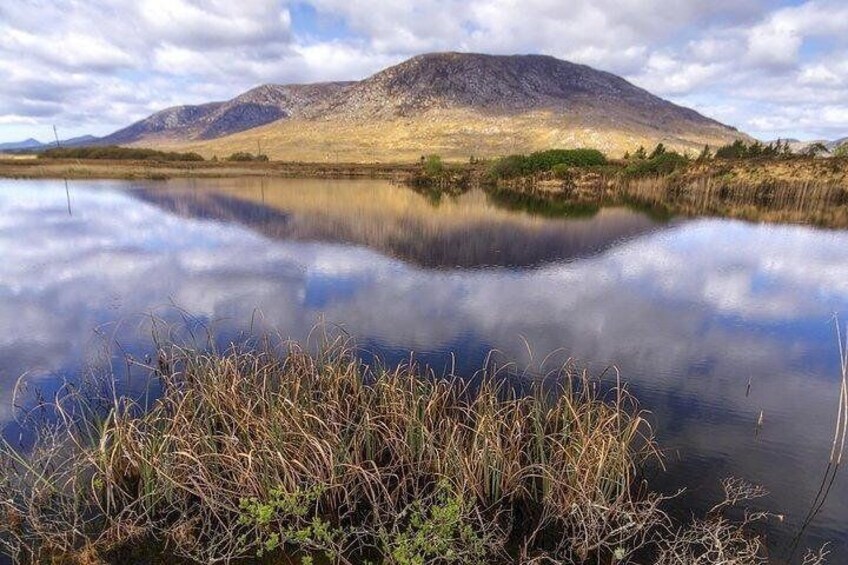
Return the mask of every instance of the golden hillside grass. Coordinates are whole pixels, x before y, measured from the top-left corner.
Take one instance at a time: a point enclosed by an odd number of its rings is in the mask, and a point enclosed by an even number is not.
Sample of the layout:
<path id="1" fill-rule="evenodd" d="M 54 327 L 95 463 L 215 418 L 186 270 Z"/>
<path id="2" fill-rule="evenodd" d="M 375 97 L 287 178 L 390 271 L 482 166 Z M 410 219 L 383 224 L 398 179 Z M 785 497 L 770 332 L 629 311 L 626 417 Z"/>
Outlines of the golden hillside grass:
<path id="1" fill-rule="evenodd" d="M 486 158 L 558 147 L 595 147 L 612 156 L 619 156 L 640 146 L 651 147 L 661 142 L 673 148 L 696 153 L 706 144 L 715 146 L 724 144 L 744 135 L 729 133 L 719 128 L 704 127 L 694 131 L 680 131 L 670 134 L 646 127 L 639 129 L 613 123 L 605 123 L 589 118 L 570 118 L 546 110 L 511 116 L 490 115 L 470 110 L 434 110 L 419 116 L 370 121 L 320 120 L 283 120 L 264 126 L 213 140 L 191 141 L 162 139 L 145 141 L 139 144 L 175 150 L 197 152 L 207 158 L 215 156 L 222 158 L 239 151 L 256 153 L 259 149 L 273 160 L 321 162 L 415 162 L 423 155 L 436 154 L 453 161 L 466 161 L 471 157 Z"/>

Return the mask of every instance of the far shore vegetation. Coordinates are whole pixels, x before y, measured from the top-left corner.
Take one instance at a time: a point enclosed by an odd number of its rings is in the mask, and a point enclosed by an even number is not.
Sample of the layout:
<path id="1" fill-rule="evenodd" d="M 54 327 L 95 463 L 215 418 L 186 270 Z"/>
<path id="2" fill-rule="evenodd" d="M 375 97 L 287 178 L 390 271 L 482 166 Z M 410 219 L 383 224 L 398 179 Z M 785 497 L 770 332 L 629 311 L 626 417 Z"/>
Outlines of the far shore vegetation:
<path id="1" fill-rule="evenodd" d="M 436 375 L 411 363 L 393 367 L 363 362 L 345 339 L 325 336 L 314 354 L 294 344 L 277 345 L 265 338 L 218 353 L 163 344 L 149 363 L 131 362 L 148 373 L 160 395 L 150 404 L 118 393 L 108 375 L 94 382 L 67 384 L 50 399 L 45 398 L 24 418 L 38 439 L 28 451 L 4 441 L 0 447 L 0 549 L 20 563 L 122 563 L 152 549 L 190 562 L 211 563 L 250 558 L 266 563 L 383 563 L 392 565 L 522 563 L 624 564 L 734 563 L 755 565 L 768 562 L 763 531 L 775 516 L 748 508 L 748 501 L 766 495 L 764 489 L 735 478 L 722 482 L 726 496 L 703 516 L 679 523 L 665 513 L 666 497 L 652 490 L 644 471 L 662 463 L 647 417 L 614 373 L 602 381 L 565 366 L 532 381 L 509 379 L 493 368 L 474 375 Z M 805 564 L 821 563 L 825 551 L 809 553 Z"/>
<path id="2" fill-rule="evenodd" d="M 697 155 L 679 153 L 660 144 L 649 150 L 640 147 L 618 160 L 609 159 L 600 151 L 589 149 L 554 150 L 507 156 L 487 162 L 473 160 L 467 165 L 444 166 L 434 174 L 424 166 L 413 178 L 413 185 L 451 193 L 477 184 L 500 201 L 530 206 L 535 213 L 570 215 L 579 210 L 585 213 L 593 207 L 623 205 L 640 208 L 660 217 L 709 215 L 735 217 L 746 220 L 803 223 L 835 228 L 848 228 L 848 156 L 841 146 L 830 155 L 822 144 L 813 144 L 800 154 L 791 151 L 788 143 L 780 141 L 768 143 L 738 141 L 713 150 L 707 146 Z"/>
<path id="3" fill-rule="evenodd" d="M 185 153 L 161 151 L 152 149 L 115 146 L 104 146 L 100 147 L 60 147 L 48 149 L 37 154 L 40 159 L 81 159 L 104 160 L 142 160 L 199 162 L 204 160 L 202 156 L 196 153 Z"/>
<path id="4" fill-rule="evenodd" d="M 848 228 L 848 143 L 831 151 L 821 144 L 812 144 L 798 154 L 784 140 L 770 143 L 737 141 L 722 147 L 705 147 L 697 153 L 681 153 L 661 143 L 652 148 L 638 147 L 616 160 L 592 148 L 553 149 L 486 160 L 472 156 L 465 162 L 445 161 L 437 154 L 422 155 L 418 163 L 306 163 L 271 161 L 262 153 L 240 152 L 205 160 L 200 155 L 123 147 L 55 148 L 42 152 L 39 159 L 0 159 L 0 176 L 19 178 L 112 178 L 162 180 L 174 177 L 270 176 L 332 178 L 378 178 L 407 183 L 436 203 L 443 195 L 456 195 L 478 186 L 503 202 L 530 204 L 534 213 L 563 214 L 565 210 L 587 210 L 594 206 L 627 205 L 646 210 L 659 217 L 709 215 L 726 216 L 755 221 L 802 223 L 834 228 Z"/>

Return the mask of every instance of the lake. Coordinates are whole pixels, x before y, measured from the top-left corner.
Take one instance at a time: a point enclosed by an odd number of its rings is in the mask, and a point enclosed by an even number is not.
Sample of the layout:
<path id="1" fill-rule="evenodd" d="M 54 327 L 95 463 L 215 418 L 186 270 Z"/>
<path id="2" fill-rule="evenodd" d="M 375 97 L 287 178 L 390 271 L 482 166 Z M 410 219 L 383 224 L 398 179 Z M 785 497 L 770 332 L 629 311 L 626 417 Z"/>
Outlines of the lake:
<path id="1" fill-rule="evenodd" d="M 568 359 L 595 374 L 614 364 L 650 414 L 668 469 L 652 479 L 666 492 L 688 488 L 672 505 L 678 515 L 702 510 L 717 502 L 722 477 L 737 476 L 765 486 L 772 494 L 755 505 L 786 516 L 784 522 L 772 521 L 771 544 L 778 556 L 805 517 L 817 493 L 831 450 L 840 378 L 834 314 L 848 322 L 848 231 L 749 223 L 715 218 L 671 219 L 629 208 L 528 208 L 474 191 L 455 197 L 424 194 L 384 181 L 245 179 L 147 181 L 0 181 L 0 418 L 10 439 L 18 436 L 12 397 L 19 380 L 48 394 L 64 379 L 111 362 L 124 379 L 122 356 L 149 354 L 151 315 L 182 329 L 181 336 L 211 332 L 223 343 L 247 332 L 274 331 L 303 341 L 318 322 L 348 331 L 363 349 L 389 361 L 414 356 L 441 372 L 451 367 L 468 374 L 483 366 L 490 352 L 534 374 L 549 353 L 548 365 Z M 832 563 L 848 562 L 848 478 L 840 476 L 803 538 L 806 546 L 831 541 Z"/>

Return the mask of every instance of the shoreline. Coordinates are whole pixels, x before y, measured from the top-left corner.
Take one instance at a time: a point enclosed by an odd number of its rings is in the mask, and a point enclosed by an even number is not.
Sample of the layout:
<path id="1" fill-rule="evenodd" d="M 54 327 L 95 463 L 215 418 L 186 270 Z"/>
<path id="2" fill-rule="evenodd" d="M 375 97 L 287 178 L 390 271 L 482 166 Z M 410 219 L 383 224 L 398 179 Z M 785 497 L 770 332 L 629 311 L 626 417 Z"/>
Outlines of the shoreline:
<path id="1" fill-rule="evenodd" d="M 225 178 L 243 176 L 262 176 L 290 178 L 374 178 L 433 184 L 431 188 L 456 188 L 456 180 L 485 183 L 488 169 L 497 160 L 469 162 L 444 162 L 444 172 L 455 178 L 436 178 L 429 174 L 421 162 L 381 162 L 231 161 L 182 161 L 91 159 L 46 159 L 35 157 L 24 158 L 0 154 L 0 178 L 27 179 L 47 178 L 88 179 L 106 179 Z M 833 157 L 825 159 L 794 157 L 789 159 L 774 160 L 758 158 L 701 162 L 693 161 L 681 169 L 666 174 L 644 175 L 635 178 L 667 178 L 683 183 L 710 177 L 717 178 L 737 184 L 765 184 L 775 182 L 834 184 L 848 187 L 848 158 Z M 600 180 L 623 179 L 627 178 L 625 161 L 611 160 L 608 165 L 600 167 L 573 167 L 566 179 L 547 173 L 535 173 L 495 182 L 501 188 L 519 188 L 531 185 L 546 192 L 558 192 L 570 185 L 587 186 Z"/>
<path id="2" fill-rule="evenodd" d="M 664 217 L 677 215 L 687 217 L 714 216 L 769 223 L 783 223 L 841 229 L 848 227 L 848 158 L 819 159 L 798 157 L 777 160 L 757 159 L 694 161 L 669 173 L 637 176 L 627 175 L 626 162 L 614 161 L 599 167 L 570 167 L 566 174 L 545 171 L 506 179 L 492 179 L 490 173 L 493 162 L 439 163 L 436 173 L 429 171 L 427 163 L 347 163 L 183 161 L 71 159 L 5 159 L 0 156 L 0 178 L 25 180 L 46 179 L 84 180 L 139 180 L 162 181 L 178 178 L 214 179 L 218 178 L 361 179 L 383 180 L 405 185 L 416 191 L 436 196 L 457 196 L 477 186 L 494 198 L 515 203 L 530 203 L 534 209 L 562 210 L 564 204 L 583 206 L 627 205 L 647 209 Z"/>
<path id="3" fill-rule="evenodd" d="M 166 180 L 170 178 L 226 178 L 252 176 L 261 176 L 285 178 L 325 178 L 329 179 L 366 178 L 406 181 L 420 168 L 417 164 L 349 163 L 261 162 L 195 162 L 123 160 L 69 159 L 25 159 L 5 158 L 0 155 L 0 178 L 15 179 L 73 179 Z"/>

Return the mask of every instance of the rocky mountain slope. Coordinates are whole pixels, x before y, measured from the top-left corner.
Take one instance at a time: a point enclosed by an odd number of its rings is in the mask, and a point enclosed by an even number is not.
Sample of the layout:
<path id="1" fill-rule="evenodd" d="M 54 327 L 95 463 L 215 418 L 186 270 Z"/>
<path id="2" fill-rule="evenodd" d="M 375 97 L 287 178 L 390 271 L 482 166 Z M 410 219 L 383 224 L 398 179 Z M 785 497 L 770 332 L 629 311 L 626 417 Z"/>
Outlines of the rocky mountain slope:
<path id="1" fill-rule="evenodd" d="M 308 106 L 331 96 L 344 88 L 347 83 L 320 83 L 304 85 L 261 85 L 229 101 L 168 108 L 101 139 L 102 144 L 126 144 L 159 138 L 177 140 L 212 139 L 243 131 L 282 119 L 301 116 Z"/>
<path id="2" fill-rule="evenodd" d="M 433 109 L 470 108 L 492 114 L 513 115 L 535 110 L 546 109 L 567 112 L 580 108 L 607 112 L 658 127 L 678 120 L 709 127 L 727 128 L 695 112 L 663 100 L 613 74 L 547 56 L 533 55 L 501 56 L 455 53 L 438 53 L 418 56 L 398 65 L 391 67 L 349 87 L 344 94 L 317 108 L 320 113 L 352 118 L 414 116 Z"/>
<path id="3" fill-rule="evenodd" d="M 103 139 L 104 143 L 164 145 L 195 150 L 208 156 L 255 150 L 258 141 L 271 158 L 314 160 L 403 160 L 434 152 L 450 157 L 485 156 L 559 146 L 595 146 L 614 154 L 661 141 L 671 146 L 698 150 L 705 144 L 720 144 L 746 136 L 693 110 L 670 103 L 610 73 L 541 55 L 500 56 L 454 53 L 420 55 L 359 82 L 258 87 L 230 101 L 167 109 Z"/>

